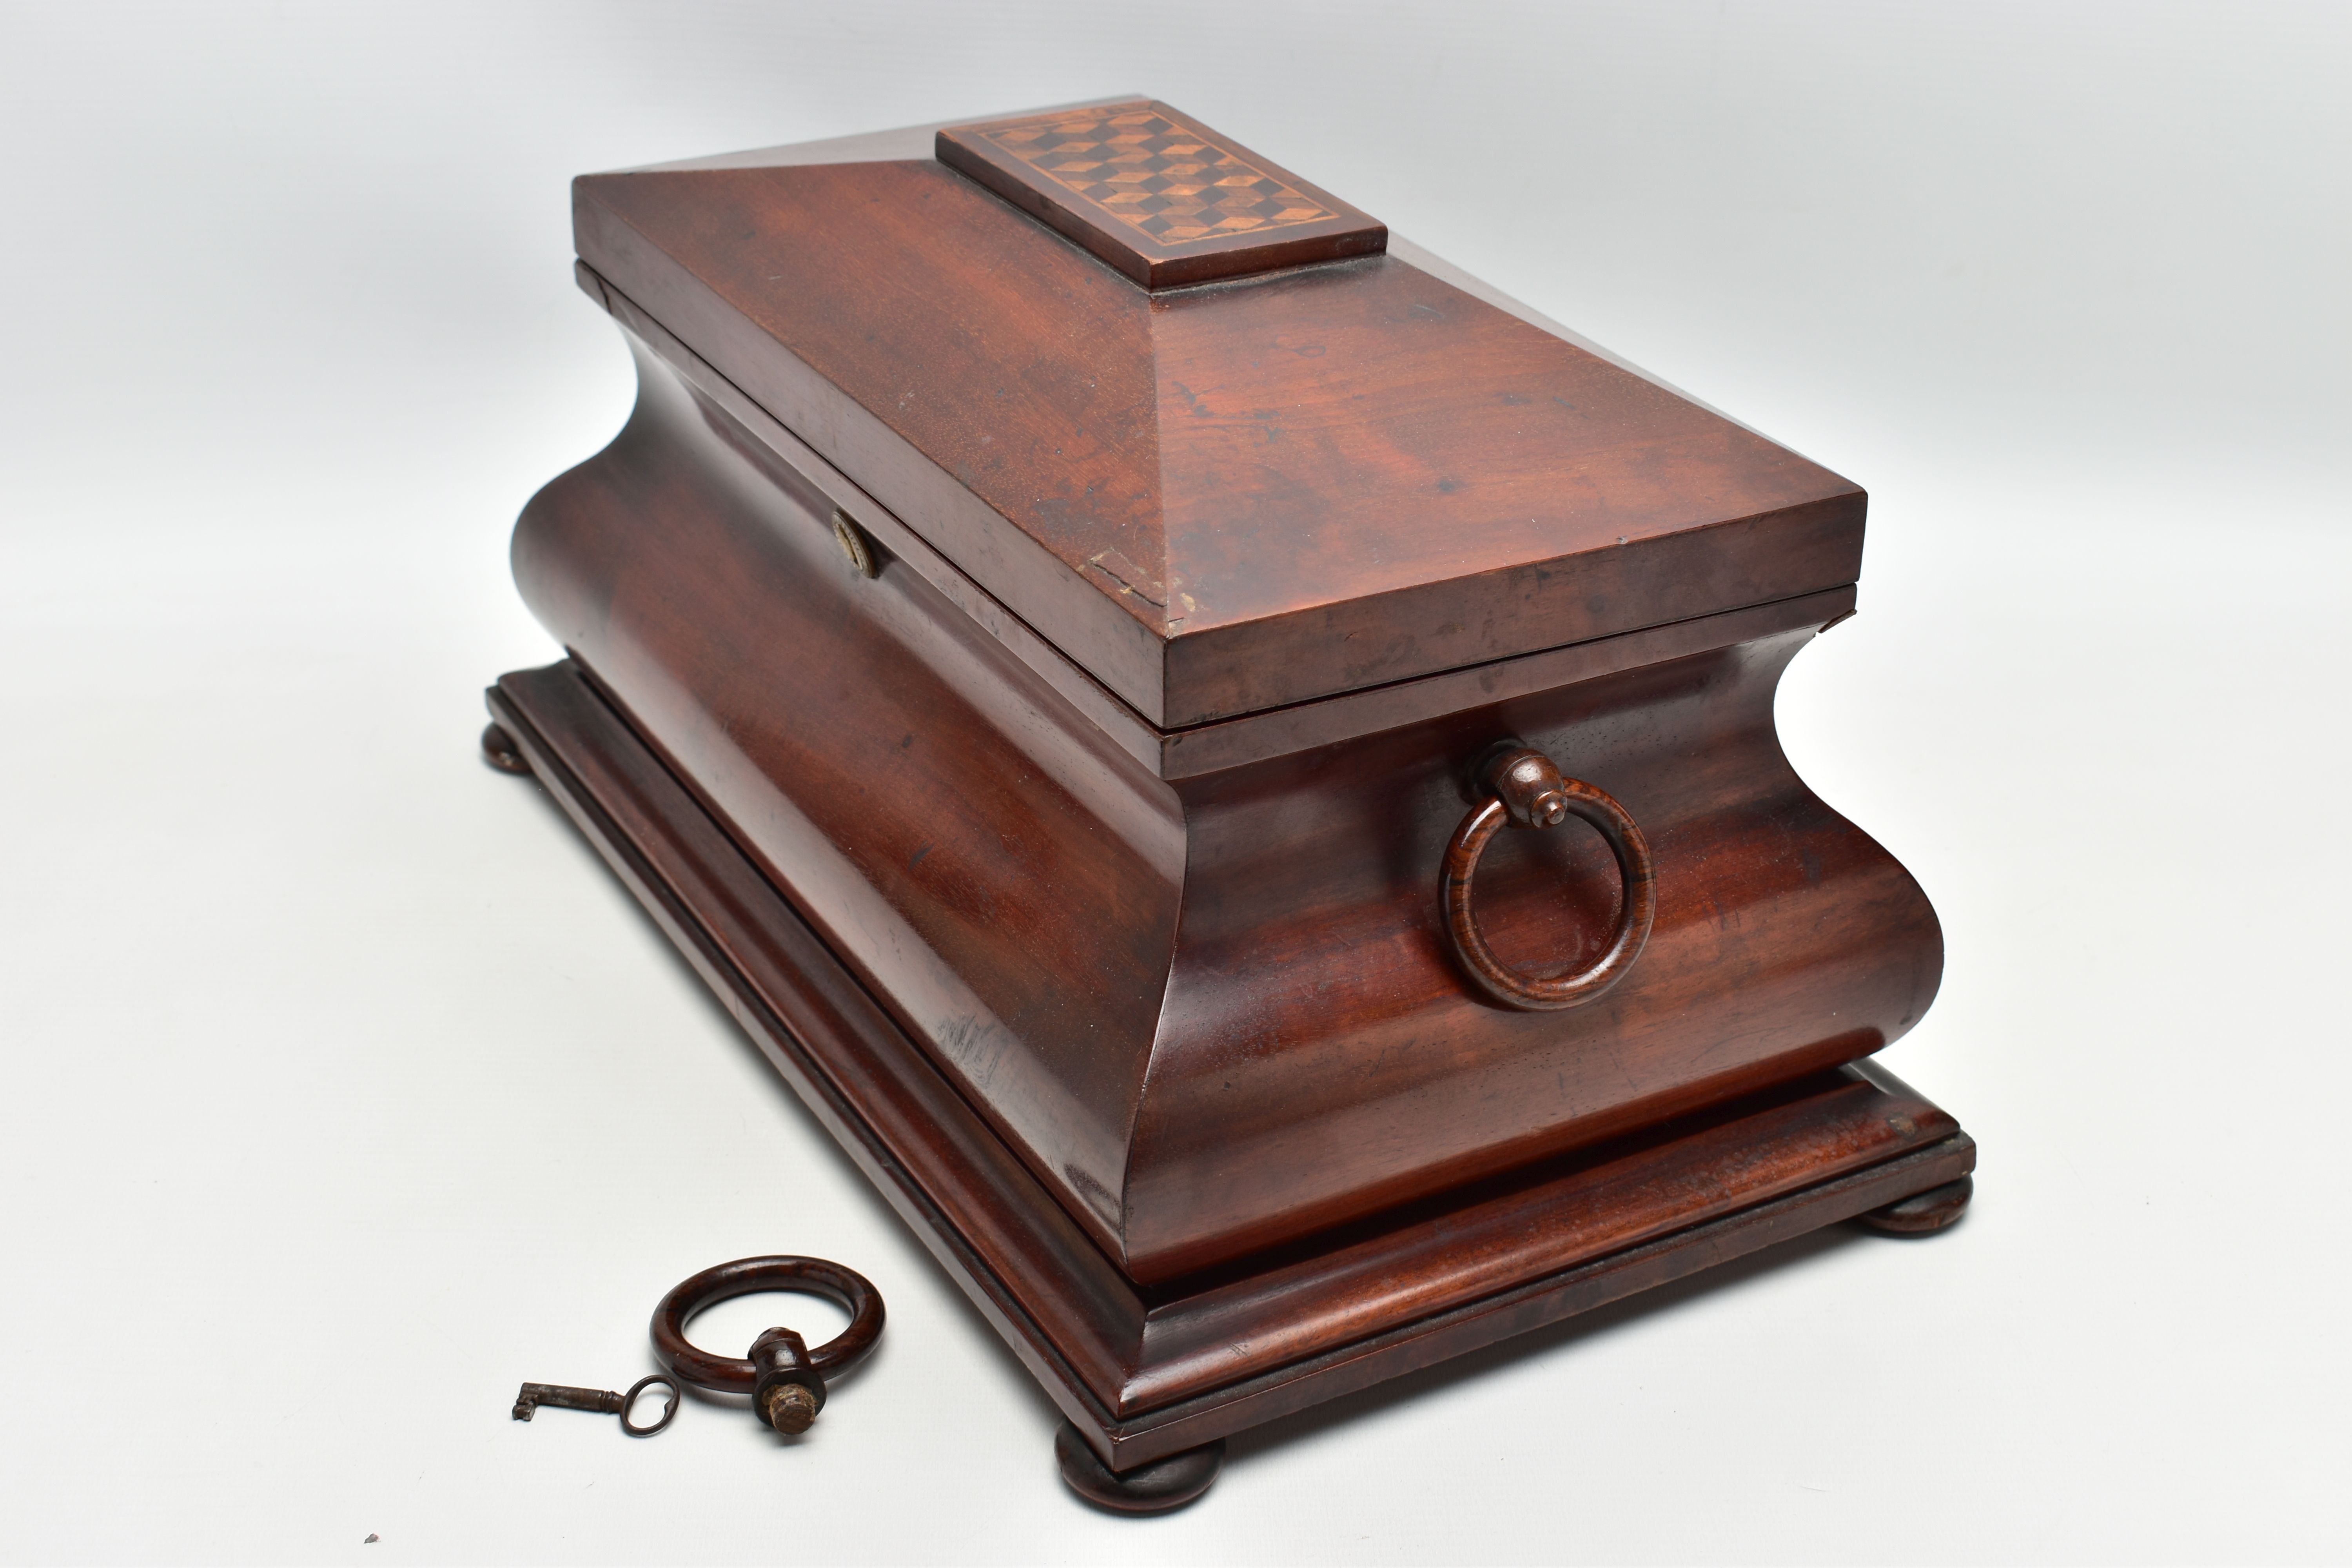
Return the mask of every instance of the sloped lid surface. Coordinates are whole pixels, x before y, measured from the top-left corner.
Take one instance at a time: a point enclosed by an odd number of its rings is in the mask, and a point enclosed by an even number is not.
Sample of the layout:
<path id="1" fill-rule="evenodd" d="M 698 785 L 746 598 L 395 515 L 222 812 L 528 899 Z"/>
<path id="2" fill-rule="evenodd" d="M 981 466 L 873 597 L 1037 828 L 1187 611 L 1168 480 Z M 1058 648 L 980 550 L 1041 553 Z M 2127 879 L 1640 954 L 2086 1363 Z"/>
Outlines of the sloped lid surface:
<path id="1" fill-rule="evenodd" d="M 1848 480 L 1392 255 L 1274 264 L 1216 282 L 1156 289 L 932 156 L 929 130 L 866 140 L 832 159 L 823 146 L 580 179 L 574 192 L 581 258 L 1154 724 L 1172 728 L 1846 584 L 1858 574 L 1864 497 Z"/>

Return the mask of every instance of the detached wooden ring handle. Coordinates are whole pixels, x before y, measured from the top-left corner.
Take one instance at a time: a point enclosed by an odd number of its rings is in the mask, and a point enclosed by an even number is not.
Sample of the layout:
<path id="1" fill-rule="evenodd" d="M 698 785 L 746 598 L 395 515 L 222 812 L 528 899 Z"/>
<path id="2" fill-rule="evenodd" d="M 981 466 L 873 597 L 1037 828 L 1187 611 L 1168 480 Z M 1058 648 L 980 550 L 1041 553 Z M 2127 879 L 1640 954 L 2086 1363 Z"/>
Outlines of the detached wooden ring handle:
<path id="1" fill-rule="evenodd" d="M 687 1321 L 709 1305 L 741 1295 L 773 1290 L 812 1293 L 834 1300 L 853 1314 L 851 1325 L 835 1339 L 807 1352 L 808 1364 L 819 1374 L 830 1375 L 846 1369 L 870 1352 L 882 1331 L 885 1311 L 880 1294 L 863 1276 L 828 1260 L 790 1256 L 770 1256 L 738 1260 L 704 1270 L 676 1286 L 657 1305 L 649 1331 L 657 1359 L 681 1379 L 709 1390 L 736 1393 L 752 1393 L 761 1371 L 751 1359 L 713 1355 L 694 1346 L 686 1338 Z"/>
<path id="2" fill-rule="evenodd" d="M 1528 1010 L 1560 1010 L 1592 1000 L 1622 978 L 1640 955 L 1652 929 L 1656 905 L 1654 860 L 1643 834 L 1622 805 L 1607 793 L 1580 780 L 1564 778 L 1550 760 L 1533 749 L 1518 748 L 1501 752 L 1482 770 L 1480 782 L 1494 796 L 1467 815 L 1446 848 L 1439 894 L 1446 930 L 1463 969 L 1489 997 L 1508 1006 Z M 1473 877 L 1486 844 L 1504 825 L 1538 829 L 1555 826 L 1572 814 L 1599 829 L 1615 857 L 1623 886 L 1622 906 L 1611 944 L 1596 962 L 1570 975 L 1547 980 L 1525 977 L 1498 962 L 1477 926 L 1472 901 Z"/>

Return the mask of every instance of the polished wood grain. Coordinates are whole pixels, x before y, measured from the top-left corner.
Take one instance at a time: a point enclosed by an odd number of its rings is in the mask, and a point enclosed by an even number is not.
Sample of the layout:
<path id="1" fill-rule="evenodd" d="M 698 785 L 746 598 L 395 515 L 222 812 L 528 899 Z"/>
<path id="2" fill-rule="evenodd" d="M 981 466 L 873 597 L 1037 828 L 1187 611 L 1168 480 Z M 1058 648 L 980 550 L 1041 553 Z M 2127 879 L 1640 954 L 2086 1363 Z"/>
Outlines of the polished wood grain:
<path id="1" fill-rule="evenodd" d="M 1239 266 L 1248 248 L 1209 238 L 1202 158 L 1228 159 L 1275 204 L 1216 209 L 1299 237 L 1343 216 L 1329 197 L 1154 105 L 1128 103 L 946 138 L 990 187 L 890 140 L 584 179 L 574 186 L 580 283 L 621 325 L 638 363 L 639 403 L 612 445 L 533 497 L 513 538 L 516 582 L 569 659 L 499 683 L 487 756 L 537 774 L 1024 1359 L 1114 1479 L 1286 1412 L 1840 1218 L 1918 1230 L 1957 1215 L 1975 1148 L 1947 1115 L 1864 1062 L 1923 1016 L 1941 978 L 1942 934 L 1926 896 L 1895 859 L 1805 787 L 1778 745 L 1772 702 L 1789 661 L 1854 608 L 1864 498 L 1850 483 L 1491 299 L 1391 255 L 1354 256 L 1181 287 L 1014 210 L 1113 233 L 1129 260 L 1170 247 Z M 1155 230 L 1090 162 L 1104 131 L 1179 200 Z"/>
<path id="2" fill-rule="evenodd" d="M 940 129 L 934 139 L 937 158 L 1076 242 L 1133 280 L 1151 288 L 1193 284 L 1383 251 L 1388 233 L 1381 223 L 1165 104 L 1147 99 Z"/>
<path id="3" fill-rule="evenodd" d="M 1389 1214 L 1189 1282 L 1147 1289 L 1122 1274 L 606 700 L 570 664 L 502 679 L 489 706 L 539 779 L 855 1161 L 920 1237 L 1110 1468 L 1122 1473 L 1265 1422 L 1958 1180 L 1974 1167 L 1975 1146 L 1947 1115 L 1870 1063 L 1842 1068 Z"/>
<path id="4" fill-rule="evenodd" d="M 1876 1051 L 1925 1012 L 1941 966 L 1935 915 L 1901 866 L 1806 790 L 1780 754 L 1769 720 L 1779 672 L 1811 637 L 1821 607 L 1802 599 L 1707 647 L 1658 663 L 1594 662 L 1610 673 L 1209 773 L 1160 779 L 939 588 L 892 555 L 878 527 L 874 579 L 845 564 L 830 526 L 835 500 L 641 342 L 641 403 L 614 446 L 534 498 L 517 530 L 514 565 L 527 602 L 1115 1261 L 1144 1283 L 1180 1278 L 1409 1200 Z M 1501 737 L 1523 739 L 1624 804 L 1655 851 L 1658 911 L 1641 963 L 1598 1004 L 1563 1015 L 1504 1010 L 1465 983 L 1443 925 L 1435 874 L 1467 805 L 1469 768 Z M 1538 973 L 1588 964 L 1618 925 L 1615 869 L 1604 842 L 1580 826 L 1496 845 L 1481 865 L 1479 923 L 1500 963 Z"/>
<path id="5" fill-rule="evenodd" d="M 987 637 L 1082 714 L 1108 742 L 1161 778 L 1172 781 L 1354 738 L 1736 643 L 1801 624 L 1825 629 L 1854 613 L 1857 592 L 1853 584 L 1340 694 L 1310 702 L 1168 731 L 1152 725 L 891 513 L 883 504 L 763 409 L 634 303 L 580 264 L 574 271 L 583 291 L 609 311 L 634 342 L 708 404 L 722 412 L 887 550 L 904 569 L 925 579 Z"/>
<path id="6" fill-rule="evenodd" d="M 1859 572 L 1864 496 L 1848 480 L 1393 257 L 1379 255 L 1190 289 L 1150 291 L 935 160 L 658 170 L 585 177 L 575 184 L 575 244 L 609 299 L 630 300 L 1150 724 L 1169 730 L 1851 584 Z"/>

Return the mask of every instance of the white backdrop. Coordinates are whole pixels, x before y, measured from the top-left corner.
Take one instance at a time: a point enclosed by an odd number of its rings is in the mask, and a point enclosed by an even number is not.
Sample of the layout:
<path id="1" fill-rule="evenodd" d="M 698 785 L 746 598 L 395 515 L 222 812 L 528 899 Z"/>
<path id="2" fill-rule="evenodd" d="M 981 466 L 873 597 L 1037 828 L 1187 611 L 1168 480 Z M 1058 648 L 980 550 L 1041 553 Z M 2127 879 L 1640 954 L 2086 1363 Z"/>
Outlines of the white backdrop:
<path id="1" fill-rule="evenodd" d="M 2345 824 L 2352 7 L 2037 4 L 438 5 L 0 5 L 0 279 L 10 310 L 0 375 L 0 1327 L 11 1397 L 0 1441 L 0 1555 L 14 1561 L 2224 1562 L 2341 1559 L 2345 1440 Z M 520 501 L 619 426 L 632 391 L 619 337 L 570 283 L 566 180 L 574 173 L 1131 90 L 1169 98 L 1572 326 L 1871 489 L 1864 614 L 1798 660 L 1780 703 L 1788 748 L 1811 784 L 1906 860 L 1939 906 L 1950 948 L 1942 999 L 1887 1059 L 1981 1140 L 1977 1209 L 1954 1234 L 1916 1245 L 1838 1233 L 1243 1438 L 1202 1505 L 1139 1524 L 1087 1512 L 1054 1477 L 1051 1408 L 534 787 L 478 763 L 479 687 L 556 653 L 515 600 L 504 545 Z M 885 1348 L 788 1454 L 736 1412 L 697 1406 L 647 1444 L 592 1415 L 506 1416 L 523 1378 L 622 1386 L 649 1366 L 642 1323 L 662 1289 L 706 1263 L 774 1249 L 840 1258 L 878 1281 L 893 1312 Z M 721 1308 L 697 1335 L 722 1346 L 782 1316 L 818 1337 L 839 1315 L 763 1298 Z"/>

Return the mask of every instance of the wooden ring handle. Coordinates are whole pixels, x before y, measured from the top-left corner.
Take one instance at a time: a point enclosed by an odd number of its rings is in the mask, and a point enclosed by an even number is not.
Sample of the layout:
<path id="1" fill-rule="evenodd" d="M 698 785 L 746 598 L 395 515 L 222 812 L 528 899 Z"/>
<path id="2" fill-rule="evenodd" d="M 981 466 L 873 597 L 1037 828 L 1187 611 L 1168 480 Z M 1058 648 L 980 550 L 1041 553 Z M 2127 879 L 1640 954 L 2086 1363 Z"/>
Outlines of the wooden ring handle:
<path id="1" fill-rule="evenodd" d="M 851 1312 L 853 1321 L 839 1337 L 806 1353 L 811 1367 L 825 1376 L 845 1370 L 870 1351 L 882 1331 L 885 1313 L 881 1295 L 861 1275 L 826 1260 L 790 1256 L 771 1256 L 737 1260 L 705 1270 L 678 1284 L 657 1305 L 650 1328 L 656 1356 L 677 1377 L 709 1390 L 736 1393 L 752 1393 L 760 1370 L 750 1359 L 713 1355 L 692 1345 L 684 1334 L 688 1320 L 709 1305 L 741 1295 L 770 1290 L 799 1291 L 828 1297 Z"/>
<path id="2" fill-rule="evenodd" d="M 1493 1000 L 1523 1010 L 1558 1010 L 1594 999 L 1622 977 L 1642 952 L 1654 923 L 1656 901 L 1654 858 L 1640 828 L 1618 800 L 1591 784 L 1564 777 L 1548 757 L 1529 748 L 1504 750 L 1481 773 L 1480 783 L 1493 796 L 1467 815 L 1445 849 L 1439 899 L 1448 936 L 1465 973 Z M 1535 829 L 1555 826 L 1572 814 L 1598 828 L 1614 855 L 1622 880 L 1622 906 L 1611 944 L 1599 959 L 1576 973 L 1551 979 L 1528 979 L 1499 963 L 1477 926 L 1472 901 L 1473 877 L 1486 844 L 1505 824 Z"/>

